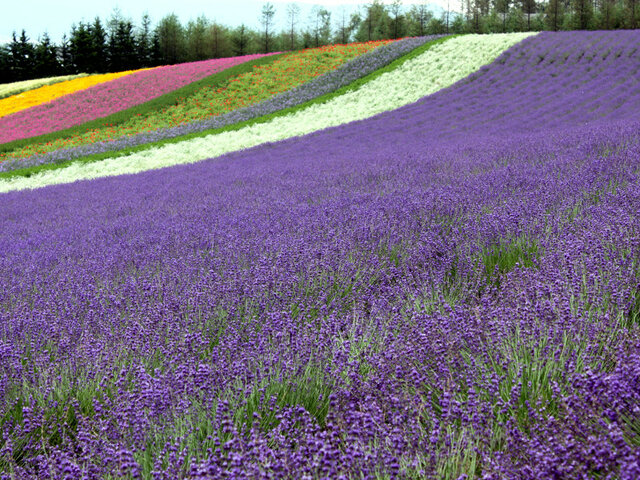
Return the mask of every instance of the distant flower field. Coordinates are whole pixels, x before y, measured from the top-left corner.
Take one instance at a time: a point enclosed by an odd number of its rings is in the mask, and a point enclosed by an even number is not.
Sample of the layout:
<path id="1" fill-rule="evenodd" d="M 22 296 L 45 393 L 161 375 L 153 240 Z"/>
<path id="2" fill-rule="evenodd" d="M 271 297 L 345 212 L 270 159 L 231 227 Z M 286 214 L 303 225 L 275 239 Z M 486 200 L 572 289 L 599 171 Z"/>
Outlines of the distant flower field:
<path id="1" fill-rule="evenodd" d="M 82 143 L 77 135 L 68 139 L 52 140 L 45 143 L 35 142 L 0 155 L 0 160 L 5 160 L 0 166 L 0 172 L 28 166 L 54 163 L 98 153 L 114 152 L 131 147 L 226 127 L 284 111 L 317 99 L 347 87 L 412 52 L 418 47 L 428 46 L 437 36 L 431 37 L 407 38 L 387 44 L 351 59 L 338 67 L 281 93 L 270 96 L 260 102 L 221 114 L 210 116 L 204 120 L 194 121 L 170 128 L 156 129 L 151 132 L 125 136 L 110 141 L 59 149 L 57 147 L 69 143 Z M 297 69 L 292 69 L 286 75 L 298 76 Z M 253 78 L 259 80 L 254 73 Z"/>
<path id="2" fill-rule="evenodd" d="M 0 141 L 5 142 L 13 138 L 8 134 L 8 129 L 11 123 L 1 118 L 12 114 L 44 104 L 54 101 L 59 98 L 129 75 L 138 71 L 133 70 L 121 72 L 86 76 L 82 76 L 44 86 L 2 99 L 0 99 L 0 119 L 2 126 Z"/>
<path id="3" fill-rule="evenodd" d="M 230 79 L 226 86 L 217 88 L 205 87 L 186 98 L 181 99 L 173 105 L 159 110 L 133 116 L 129 120 L 118 125 L 109 125 L 77 135 L 27 147 L 23 152 L 35 151 L 42 153 L 68 147 L 110 140 L 124 136 L 187 123 L 213 116 L 258 103 L 273 96 L 291 89 L 315 77 L 332 70 L 353 58 L 390 42 L 389 40 L 345 45 L 335 45 L 288 54 L 271 64 L 256 67 L 251 71 Z M 127 105 L 114 105 L 118 109 L 123 109 L 134 103 L 142 103 L 142 101 L 131 101 L 142 94 L 145 101 L 155 96 L 150 94 L 153 90 L 147 87 L 140 88 L 144 80 L 137 76 L 128 83 L 136 94 L 123 97 L 127 100 Z M 170 76 L 168 71 L 153 71 L 153 80 L 162 79 L 163 91 L 175 89 L 177 85 L 166 81 Z M 94 96 L 96 92 L 86 92 L 87 94 L 74 100 L 80 109 L 84 105 L 93 105 L 94 101 L 88 94 Z M 111 84 L 109 90 L 103 94 L 107 102 L 113 97 L 113 92 L 122 92 L 123 86 L 119 84 Z M 40 119 L 30 111 L 25 117 L 25 121 L 39 124 Z M 214 61 L 217 65 L 228 66 L 235 64 L 234 60 L 224 59 Z M 253 55 L 238 58 L 247 61 L 260 57 Z M 114 107 L 113 103 L 108 103 L 111 111 Z M 100 113 L 95 116 L 105 116 Z"/>
<path id="4" fill-rule="evenodd" d="M 4 143 L 67 128 L 87 121 L 96 119 L 144 102 L 218 71 L 257 58 L 263 55 L 249 55 L 245 56 L 211 60 L 136 71 L 129 75 L 119 74 L 107 74 L 108 80 L 95 85 L 91 88 L 81 87 L 82 81 L 87 82 L 94 77 L 87 77 L 73 81 L 78 83 L 78 88 L 72 94 L 63 96 L 47 103 L 40 103 L 27 110 L 21 108 L 22 112 L 0 118 L 0 142 Z M 63 88 L 64 83 L 42 88 Z M 25 99 L 17 99 L 15 103 L 19 104 Z M 12 96 L 4 101 L 10 101 Z"/>
<path id="5" fill-rule="evenodd" d="M 245 126 L 201 120 L 163 130 L 167 144 L 129 152 L 101 151 L 108 159 L 82 158 L 60 169 L 54 162 L 3 172 L 0 217 L 0 473 L 2 479 L 386 479 L 606 479 L 637 480 L 640 470 L 640 31 L 593 31 L 402 40 L 374 50 L 265 101 L 267 107 L 248 106 Z M 370 65 L 377 68 L 360 77 L 352 69 Z M 206 128 L 229 128 L 212 135 Z"/>
<path id="6" fill-rule="evenodd" d="M 372 116 L 384 111 L 400 107 L 454 83 L 496 58 L 502 51 L 531 34 L 509 34 L 487 36 L 473 35 L 454 38 L 437 45 L 392 71 L 384 74 L 359 88 L 340 95 L 324 103 L 315 104 L 291 114 L 271 120 L 267 123 L 248 126 L 242 129 L 185 141 L 91 164 L 73 164 L 66 168 L 6 182 L 0 181 L 0 191 L 63 183 L 89 178 L 139 172 L 150 169 L 197 161 L 229 152 L 308 133 Z M 447 75 L 443 74 L 444 65 L 448 66 Z"/>

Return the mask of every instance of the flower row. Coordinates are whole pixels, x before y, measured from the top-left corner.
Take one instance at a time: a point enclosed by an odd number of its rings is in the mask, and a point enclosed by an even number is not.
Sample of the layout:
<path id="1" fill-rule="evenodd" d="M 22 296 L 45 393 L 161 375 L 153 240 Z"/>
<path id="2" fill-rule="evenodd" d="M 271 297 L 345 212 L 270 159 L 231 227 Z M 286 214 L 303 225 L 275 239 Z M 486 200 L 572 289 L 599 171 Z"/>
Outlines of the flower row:
<path id="1" fill-rule="evenodd" d="M 18 478 L 154 478 L 160 480 L 207 478 L 443 478 L 530 479 L 639 478 L 640 330 L 640 217 L 637 212 L 640 201 L 640 110 L 619 105 L 619 93 L 605 94 L 637 70 L 640 40 L 639 32 L 573 32 L 569 35 L 551 33 L 530 37 L 463 82 L 407 106 L 365 120 L 236 153 L 214 161 L 0 196 L 0 419 L 2 466 Z M 521 92 L 545 71 L 555 74 L 530 97 Z M 574 89 L 584 89 L 585 104 L 575 104 Z M 539 61 L 566 55 L 543 68 Z"/>
<path id="2" fill-rule="evenodd" d="M 298 112 L 234 131 L 193 139 L 91 164 L 75 164 L 59 170 L 39 173 L 28 178 L 18 178 L 0 182 L 0 191 L 29 188 L 84 179 L 132 173 L 184 163 L 190 163 L 266 143 L 286 139 L 373 116 L 382 112 L 398 108 L 455 83 L 494 59 L 506 49 L 530 35 L 526 34 L 506 34 L 502 35 L 471 35 L 452 38 L 427 50 L 419 56 L 404 63 L 398 68 L 386 73 L 357 89 L 338 96 L 324 103 L 315 104 Z"/>
<path id="3" fill-rule="evenodd" d="M 21 81 L 5 84 L 0 84 L 0 99 L 2 99 L 13 95 L 17 95 L 30 90 L 44 86 L 62 82 L 86 76 L 88 74 L 78 74 L 76 75 L 70 75 L 64 76 L 43 78 L 30 80 Z"/>
<path id="4" fill-rule="evenodd" d="M 12 122 L 3 118 L 11 115 L 20 118 L 16 113 L 28 110 L 27 116 L 32 113 L 30 109 L 34 109 L 33 113 L 37 112 L 36 107 L 49 104 L 65 97 L 97 86 L 141 71 L 142 70 L 133 70 L 120 72 L 76 77 L 71 79 L 49 85 L 45 85 L 38 88 L 27 91 L 23 93 L 5 98 L 0 101 L 0 143 L 10 141 L 3 138 L 12 138 L 7 129 L 11 128 Z"/>
<path id="5" fill-rule="evenodd" d="M 175 104 L 168 107 L 133 116 L 126 122 L 115 125 L 108 125 L 79 134 L 43 143 L 36 143 L 19 149 L 21 155 L 35 151 L 42 153 L 70 147 L 107 141 L 144 132 L 154 131 L 160 128 L 179 125 L 214 116 L 218 116 L 230 111 L 256 104 L 295 87 L 327 72 L 332 71 L 352 59 L 388 43 L 390 41 L 380 41 L 343 45 L 334 45 L 290 53 L 270 64 L 254 67 L 252 71 L 237 76 L 229 81 L 227 85 L 218 88 L 204 87 L 192 95 L 178 100 Z"/>
<path id="6" fill-rule="evenodd" d="M 118 74 L 120 78 L 93 86 L 59 98 L 53 101 L 7 116 L 0 118 L 0 143 L 3 143 L 60 130 L 111 114 L 145 102 L 197 80 L 235 65 L 264 56 L 257 54 L 252 55 L 195 62 L 136 71 L 133 75 Z"/>

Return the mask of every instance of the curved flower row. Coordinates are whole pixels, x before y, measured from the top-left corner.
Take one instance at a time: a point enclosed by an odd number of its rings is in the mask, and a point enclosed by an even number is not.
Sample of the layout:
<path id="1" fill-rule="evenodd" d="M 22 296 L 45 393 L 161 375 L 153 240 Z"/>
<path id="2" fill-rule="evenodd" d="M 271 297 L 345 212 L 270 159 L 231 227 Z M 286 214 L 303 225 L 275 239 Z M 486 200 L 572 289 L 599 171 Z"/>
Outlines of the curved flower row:
<path id="1" fill-rule="evenodd" d="M 138 71 L 132 75 L 95 86 L 58 99 L 0 119 L 0 143 L 3 143 L 60 130 L 108 115 L 140 104 L 212 74 L 241 63 L 265 56 L 264 53 L 239 57 L 225 58 L 160 67 L 148 70 Z"/>
<path id="2" fill-rule="evenodd" d="M 230 478 L 431 478 L 536 479 L 640 479 L 640 264 L 640 142 L 640 110 L 618 105 L 620 94 L 606 95 L 638 67 L 640 32 L 573 32 L 530 37 L 468 80 L 409 106 L 363 121 L 227 156 L 223 159 L 128 176 L 0 195 L 0 443 L 2 468 L 16 478 L 154 478 L 164 480 Z M 522 94 L 544 73 L 552 74 L 530 97 Z M 583 87 L 586 104 L 576 104 L 572 92 Z M 605 115 L 608 110 L 622 113 L 616 123 Z M 590 102 L 599 97 L 600 113 Z M 561 116 L 549 129 L 546 121 Z"/>
<path id="3" fill-rule="evenodd" d="M 3 99 L 13 95 L 17 95 L 24 92 L 44 86 L 49 85 L 87 76 L 87 74 L 83 73 L 82 74 L 43 78 L 9 83 L 7 84 L 0 84 L 0 99 Z"/>
<path id="4" fill-rule="evenodd" d="M 6 138 L 11 138 L 10 129 L 13 121 L 5 119 L 8 116 L 14 116 L 17 118 L 21 118 L 18 113 L 29 110 L 26 114 L 27 118 L 32 111 L 37 113 L 36 107 L 49 104 L 55 104 L 55 101 L 60 99 L 117 79 L 139 72 L 144 71 L 149 69 L 134 70 L 112 73 L 83 76 L 50 85 L 46 85 L 17 95 L 6 98 L 0 100 L 0 143 L 7 142 Z M 34 122 L 38 121 L 34 118 Z"/>
<path id="5" fill-rule="evenodd" d="M 57 183 L 65 183 L 76 180 L 132 173 L 179 164 L 194 162 L 226 153 L 309 133 L 326 128 L 366 118 L 382 112 L 398 108 L 455 83 L 494 59 L 506 49 L 530 35 L 526 33 L 491 35 L 471 35 L 452 38 L 433 47 L 417 57 L 404 63 L 397 69 L 386 73 L 357 89 L 336 97 L 325 103 L 313 105 L 296 113 L 276 118 L 266 123 L 249 126 L 236 131 L 231 131 L 171 144 L 121 157 L 88 164 L 73 164 L 66 168 L 37 174 L 27 178 L 17 178 L 0 182 L 0 191 L 37 187 Z"/>
<path id="6" fill-rule="evenodd" d="M 33 143 L 19 149 L 9 156 L 28 156 L 32 152 L 39 153 L 116 139 L 125 135 L 129 136 L 143 132 L 155 131 L 163 127 L 184 124 L 210 117 L 223 115 L 228 112 L 254 105 L 340 67 L 351 59 L 389 43 L 389 40 L 343 45 L 332 45 L 289 53 L 267 65 L 253 67 L 252 71 L 237 76 L 229 81 L 229 85 L 218 88 L 204 87 L 191 96 L 179 99 L 173 106 L 133 116 L 124 123 L 93 129 L 81 134 L 41 143 Z M 60 158 L 61 153 L 55 156 Z"/>
<path id="7" fill-rule="evenodd" d="M 368 53 L 355 58 L 336 70 L 320 76 L 289 91 L 280 94 L 254 105 L 201 121 L 192 122 L 171 128 L 157 130 L 151 133 L 144 133 L 133 136 L 126 136 L 110 142 L 100 142 L 90 145 L 53 151 L 42 155 L 34 155 L 27 158 L 11 157 L 0 164 L 0 171 L 7 171 L 32 166 L 59 162 L 74 159 L 93 154 L 115 151 L 130 147 L 154 142 L 223 127 L 246 121 L 276 112 L 282 109 L 296 106 L 347 86 L 359 79 L 389 64 L 398 58 L 431 40 L 438 38 L 438 35 L 429 37 L 407 38 L 379 47 Z M 26 147 L 22 151 L 30 149 Z"/>

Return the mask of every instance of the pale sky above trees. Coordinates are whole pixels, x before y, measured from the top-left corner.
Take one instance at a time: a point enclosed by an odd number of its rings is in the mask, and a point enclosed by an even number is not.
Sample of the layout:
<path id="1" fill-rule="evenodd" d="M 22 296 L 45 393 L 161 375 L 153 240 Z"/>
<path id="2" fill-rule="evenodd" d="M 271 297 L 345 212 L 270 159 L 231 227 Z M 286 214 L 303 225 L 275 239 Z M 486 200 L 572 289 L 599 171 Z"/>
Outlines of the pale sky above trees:
<path id="1" fill-rule="evenodd" d="M 46 0 L 27 0 L 22 2 L 7 2 L 3 7 L 3 13 L 0 17 L 0 44 L 9 43 L 13 30 L 18 34 L 24 28 L 31 40 L 35 41 L 46 31 L 54 42 L 59 42 L 64 33 L 68 34 L 73 23 L 91 21 L 97 16 L 104 20 L 110 17 L 115 8 L 119 8 L 123 16 L 132 19 L 137 25 L 145 12 L 149 13 L 154 24 L 167 14 L 176 13 L 183 23 L 202 15 L 233 28 L 243 23 L 252 28 L 258 28 L 261 9 L 265 2 L 261 0 L 235 0 L 231 3 L 227 0 L 181 0 L 178 5 L 174 0 L 155 0 L 151 3 L 147 0 L 107 0 L 95 3 L 84 0 L 58 0 L 54 2 Z M 301 10 L 301 18 L 306 19 L 313 5 L 323 6 L 334 12 L 336 19 L 343 6 L 349 13 L 368 2 L 364 0 L 298 0 Z M 276 10 L 274 21 L 276 30 L 280 30 L 286 28 L 286 6 L 292 0 L 270 0 Z M 411 3 L 418 3 L 418 0 L 404 0 L 403 4 L 407 10 Z M 446 4 L 446 0 L 429 0 L 433 5 Z M 383 0 L 383 3 L 391 3 L 391 0 Z"/>

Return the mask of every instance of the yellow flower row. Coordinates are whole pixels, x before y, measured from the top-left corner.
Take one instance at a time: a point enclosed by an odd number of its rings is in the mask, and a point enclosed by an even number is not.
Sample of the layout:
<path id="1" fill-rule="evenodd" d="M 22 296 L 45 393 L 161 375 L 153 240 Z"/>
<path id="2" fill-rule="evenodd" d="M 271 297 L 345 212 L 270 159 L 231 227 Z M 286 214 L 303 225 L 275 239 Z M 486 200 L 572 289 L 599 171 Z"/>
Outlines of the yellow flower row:
<path id="1" fill-rule="evenodd" d="M 47 85 L 50 85 L 73 79 L 87 76 L 86 72 L 75 75 L 70 75 L 55 77 L 50 77 L 21 81 L 5 84 L 0 84 L 0 99 L 15 95 Z"/>
<path id="2" fill-rule="evenodd" d="M 148 69 L 141 69 L 112 73 L 91 75 L 37 88 L 23 93 L 2 99 L 0 99 L 0 118 L 10 114 L 51 101 L 63 96 L 103 83 L 140 71 Z"/>

